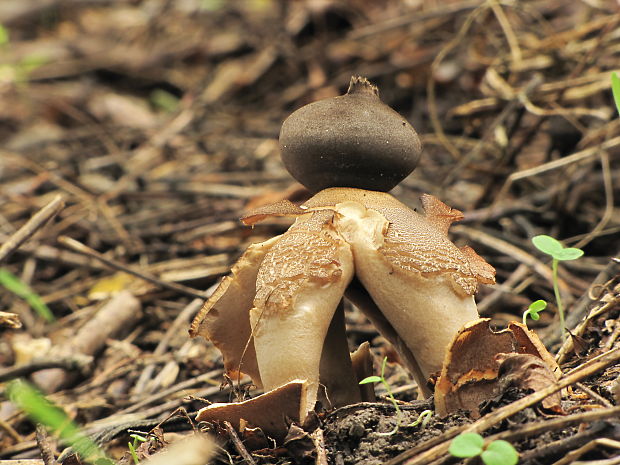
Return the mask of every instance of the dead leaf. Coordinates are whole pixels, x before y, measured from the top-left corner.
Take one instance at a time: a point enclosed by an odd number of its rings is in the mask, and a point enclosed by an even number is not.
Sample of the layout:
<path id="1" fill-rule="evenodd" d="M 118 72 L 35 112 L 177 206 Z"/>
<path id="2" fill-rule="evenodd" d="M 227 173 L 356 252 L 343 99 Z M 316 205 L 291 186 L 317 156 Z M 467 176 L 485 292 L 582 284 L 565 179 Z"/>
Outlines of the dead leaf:
<path id="1" fill-rule="evenodd" d="M 494 358 L 499 362 L 498 385 L 499 391 L 502 392 L 511 387 L 516 387 L 526 390 L 538 391 L 556 382 L 556 378 L 545 362 L 536 356 L 528 354 L 517 354 L 513 353 L 509 354 L 501 353 Z M 557 392 L 543 399 L 542 404 L 543 408 L 550 410 L 556 413 L 563 413 L 561 406 L 561 392 Z"/>
<path id="2" fill-rule="evenodd" d="M 314 443 L 310 435 L 299 426 L 292 424 L 283 444 L 291 455 L 293 457 L 300 463 L 306 462 L 311 460 L 315 453 Z"/>
<path id="3" fill-rule="evenodd" d="M 577 357 L 580 358 L 585 355 L 589 348 L 590 348 L 590 344 L 582 337 L 574 333 L 567 329 L 572 341 L 573 349 L 574 352 Z"/>
<path id="4" fill-rule="evenodd" d="M 438 414 L 443 416 L 461 409 L 469 411 L 474 419 L 480 416 L 478 408 L 480 403 L 495 396 L 498 390 L 498 376 L 500 364 L 497 358 L 497 354 L 529 354 L 546 365 L 554 380 L 559 374 L 559 368 L 536 334 L 520 323 L 511 322 L 507 329 L 496 332 L 490 329 L 490 319 L 479 319 L 466 324 L 456 335 L 447 351 L 440 376 L 435 386 L 435 407 Z"/>

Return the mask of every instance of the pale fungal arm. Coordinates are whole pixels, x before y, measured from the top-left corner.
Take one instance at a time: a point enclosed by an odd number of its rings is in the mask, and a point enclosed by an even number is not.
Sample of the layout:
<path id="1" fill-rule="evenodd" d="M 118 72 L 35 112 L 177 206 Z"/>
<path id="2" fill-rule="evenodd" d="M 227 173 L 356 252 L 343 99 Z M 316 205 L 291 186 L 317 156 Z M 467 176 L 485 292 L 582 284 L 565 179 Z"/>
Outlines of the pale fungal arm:
<path id="1" fill-rule="evenodd" d="M 266 255 L 261 265 L 257 279 L 254 306 L 250 312 L 250 319 L 261 379 L 266 390 L 273 389 L 295 379 L 305 379 L 308 384 L 307 411 L 311 410 L 316 402 L 319 385 L 319 370 L 324 343 L 334 313 L 353 274 L 353 260 L 350 247 L 333 227 L 333 212 L 321 211 L 301 216 Z"/>
<path id="2" fill-rule="evenodd" d="M 370 296 L 360 300 L 361 307 L 373 317 L 379 330 L 393 342 L 416 379 L 423 394 L 427 396 L 431 393 L 426 387 L 426 381 L 430 375 L 440 370 L 445 352 L 453 337 L 466 322 L 479 318 L 473 295 L 479 282 L 494 282 L 494 270 L 469 248 L 458 249 L 445 235 L 451 223 L 463 217 L 461 213 L 448 207 L 434 197 L 426 195 L 422 200 L 427 216 L 421 215 L 405 206 L 388 194 L 356 189 L 328 189 L 318 194 L 305 204 L 310 209 L 326 208 L 330 204 L 336 212 L 336 227 L 351 246 L 354 255 L 356 275 Z M 377 316 L 376 307 L 380 310 L 382 318 Z"/>

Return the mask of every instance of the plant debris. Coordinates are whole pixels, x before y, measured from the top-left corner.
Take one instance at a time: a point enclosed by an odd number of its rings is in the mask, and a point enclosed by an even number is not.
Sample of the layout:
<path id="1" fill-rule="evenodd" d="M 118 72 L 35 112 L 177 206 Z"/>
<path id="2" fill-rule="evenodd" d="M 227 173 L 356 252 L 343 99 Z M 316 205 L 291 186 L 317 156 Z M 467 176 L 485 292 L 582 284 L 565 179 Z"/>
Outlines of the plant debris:
<path id="1" fill-rule="evenodd" d="M 497 285 L 480 289 L 476 307 L 494 332 L 518 320 L 531 302 L 544 298 L 550 306 L 530 325 L 564 373 L 552 384 L 531 359 L 508 372 L 502 394 L 479 406 L 480 419 L 460 410 L 443 418 L 434 413 L 425 428 L 401 426 L 395 435 L 378 435 L 394 428 L 397 413 L 377 385 L 377 399 L 331 410 L 327 401 L 302 425 L 287 423 L 289 437 L 278 444 L 251 427 L 219 426 L 211 463 L 407 465 L 449 461 L 449 442 L 464 430 L 481 434 L 486 441 L 509 440 L 523 463 L 613 462 L 619 456 L 620 346 L 620 225 L 616 199 L 620 198 L 620 125 L 611 90 L 611 71 L 617 72 L 620 16 L 613 2 L 522 1 L 514 4 L 491 1 L 410 2 L 264 1 L 225 2 L 212 0 L 104 2 L 45 0 L 4 0 L 0 2 L 0 267 L 13 275 L 52 312 L 53 322 L 38 312 L 42 307 L 2 286 L 0 294 L 0 460 L 29 460 L 31 464 L 84 464 L 64 440 L 35 426 L 6 396 L 7 381 L 19 377 L 37 383 L 77 426 L 115 462 L 128 464 L 130 435 L 161 431 L 163 450 L 170 450 L 180 437 L 196 437 L 211 426 L 196 421 L 196 412 L 210 404 L 255 399 L 263 392 L 244 375 L 229 373 L 215 345 L 187 337 L 186 327 L 247 247 L 286 232 L 291 219 L 272 217 L 250 230 L 238 220 L 252 211 L 280 200 L 302 205 L 312 195 L 290 177 L 280 158 L 278 135 L 284 118 L 310 102 L 344 94 L 351 75 L 365 76 L 381 89 L 381 99 L 414 126 L 424 146 L 416 170 L 389 193 L 411 209 L 421 209 L 417 199 L 426 192 L 465 214 L 461 223 L 450 228 L 450 240 L 460 247 L 468 243 L 497 270 Z M 433 404 L 416 400 L 421 389 L 402 367 L 405 363 L 356 306 L 348 304 L 342 310 L 350 350 L 368 342 L 376 374 L 381 360 L 388 356 L 385 375 L 408 426 Z M 571 336 L 561 341 L 550 260 L 530 243 L 536 235 L 548 235 L 585 253 L 579 260 L 563 262 L 558 271 L 558 286 Z M 563 415 L 541 407 L 541 402 L 559 396 Z M 368 357 L 362 357 L 363 377 L 368 376 Z M 522 373 L 529 365 L 537 376 Z"/>

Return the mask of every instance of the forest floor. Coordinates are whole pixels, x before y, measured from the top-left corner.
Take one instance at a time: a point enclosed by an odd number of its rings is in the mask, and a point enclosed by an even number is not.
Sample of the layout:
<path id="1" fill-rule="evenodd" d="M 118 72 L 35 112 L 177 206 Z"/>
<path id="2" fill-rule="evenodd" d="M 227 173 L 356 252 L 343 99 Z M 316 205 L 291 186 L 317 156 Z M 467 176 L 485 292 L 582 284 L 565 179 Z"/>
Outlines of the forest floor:
<path id="1" fill-rule="evenodd" d="M 457 463 L 447 451 L 451 439 L 466 428 L 513 444 L 523 464 L 620 464 L 620 211 L 613 200 L 620 198 L 620 121 L 610 90 L 610 75 L 620 62 L 620 14 L 615 1 L 393 1 L 161 0 L 5 0 L 0 3 L 0 245 L 2 284 L 16 276 L 32 290 L 30 298 L 0 286 L 0 464 L 81 463 L 52 432 L 40 431 L 7 396 L 11 380 L 24 377 L 37 386 L 113 459 L 133 464 L 128 447 L 131 431 L 156 438 L 138 450 L 139 460 L 178 437 L 208 426 L 194 423 L 195 413 L 209 402 L 229 402 L 239 387 L 225 379 L 220 352 L 202 338 L 189 339 L 188 327 L 207 296 L 250 244 L 266 240 L 288 229 L 288 220 L 271 221 L 248 229 L 238 219 L 248 210 L 280 200 L 303 202 L 310 194 L 292 179 L 279 160 L 278 136 L 282 120 L 302 105 L 345 92 L 351 75 L 363 75 L 379 87 L 382 100 L 408 119 L 421 136 L 425 150 L 417 170 L 390 192 L 413 209 L 422 193 L 431 193 L 466 216 L 449 231 L 454 243 L 471 246 L 497 270 L 497 285 L 481 287 L 476 297 L 479 311 L 496 329 L 518 320 L 531 302 L 545 298 L 550 307 L 528 323 L 559 362 L 566 383 L 557 409 L 546 409 L 535 395 L 545 389 L 507 389 L 482 405 L 480 418 L 461 411 L 442 418 L 434 414 L 424 428 L 407 426 L 434 403 L 417 399 L 417 387 L 387 342 L 353 305 L 345 307 L 350 350 L 370 341 L 376 372 L 388 356 L 386 377 L 403 412 L 402 426 L 392 435 L 396 414 L 381 384 L 377 384 L 378 401 L 319 412 L 313 423 L 292 431 L 285 444 L 261 443 L 250 430 L 210 429 L 218 438 L 213 464 L 388 464 Z M 559 264 L 559 283 L 571 334 L 562 344 L 550 261 L 530 240 L 542 233 L 584 250 L 584 257 Z M 49 319 L 31 295 L 39 295 L 54 317 Z M 261 393 L 242 378 L 242 386 L 252 398 Z"/>

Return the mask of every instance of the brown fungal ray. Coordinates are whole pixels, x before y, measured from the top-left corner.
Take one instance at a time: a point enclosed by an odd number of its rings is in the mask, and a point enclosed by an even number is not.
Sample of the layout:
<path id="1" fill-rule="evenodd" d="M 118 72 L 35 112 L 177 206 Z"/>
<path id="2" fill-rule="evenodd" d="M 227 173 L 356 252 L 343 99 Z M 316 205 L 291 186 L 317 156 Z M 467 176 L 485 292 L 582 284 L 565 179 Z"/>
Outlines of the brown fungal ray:
<path id="1" fill-rule="evenodd" d="M 432 195 L 426 194 L 422 194 L 420 200 L 424 209 L 426 219 L 438 229 L 447 235 L 450 226 L 454 222 L 462 220 L 464 216 L 462 212 L 456 209 L 451 208 Z"/>
<path id="2" fill-rule="evenodd" d="M 242 419 L 262 429 L 265 434 L 281 443 L 286 435 L 291 421 L 301 423 L 306 414 L 306 407 L 307 383 L 303 380 L 294 380 L 247 401 L 236 403 L 215 403 L 200 410 L 197 415 L 196 420 L 202 422 L 218 422 L 229 421 L 238 432 L 240 429 Z"/>
<path id="3" fill-rule="evenodd" d="M 543 360 L 552 371 L 556 379 L 560 378 L 562 374 L 560 367 L 553 356 L 548 351 L 542 342 L 535 333 L 527 328 L 527 326 L 519 322 L 514 321 L 509 323 L 508 328 L 514 336 L 517 345 L 517 352 L 523 354 L 531 354 Z"/>
<path id="4" fill-rule="evenodd" d="M 423 203 L 431 212 L 428 217 L 414 211 L 387 193 L 348 188 L 333 188 L 323 190 L 303 204 L 310 210 L 329 207 L 349 201 L 360 203 L 368 209 L 378 211 L 388 223 L 384 236 L 384 246 L 380 252 L 393 264 L 404 270 L 426 274 L 445 272 L 449 273 L 459 293 L 471 295 L 476 291 L 478 283 L 494 284 L 494 269 L 474 252 L 475 257 L 466 252 L 467 256 L 447 238 L 446 219 L 440 219 L 439 211 L 459 212 L 448 216 L 450 223 L 463 217 L 459 211 L 451 209 L 436 198 L 427 194 L 423 195 Z M 472 269 L 470 260 L 479 265 Z M 477 274 L 482 268 L 485 272 Z"/>
<path id="5" fill-rule="evenodd" d="M 491 284 L 495 284 L 495 269 L 481 257 L 469 246 L 462 246 L 460 250 L 469 263 L 470 269 L 477 279 L 478 283 Z"/>
<path id="6" fill-rule="evenodd" d="M 370 345 L 368 341 L 364 341 L 350 356 L 357 383 L 374 374 L 373 359 L 370 349 Z M 361 401 L 366 402 L 376 402 L 376 397 L 373 382 L 360 385 L 358 384 L 361 394 Z"/>
<path id="7" fill-rule="evenodd" d="M 490 329 L 490 319 L 486 318 L 469 322 L 456 334 L 447 351 L 440 376 L 435 386 L 435 407 L 438 415 L 444 416 L 459 409 L 469 410 L 475 418 L 479 415 L 478 406 L 481 402 L 497 395 L 498 385 L 498 375 L 501 359 L 497 354 L 525 354 L 532 355 L 545 364 L 553 359 L 534 333 L 523 328 L 519 323 L 511 323 L 508 328 L 497 332 Z M 554 361 L 548 366 L 550 374 L 557 365 Z"/>
<path id="8" fill-rule="evenodd" d="M 304 379 L 308 381 L 307 411 L 312 410 L 316 401 L 319 384 L 319 367 L 325 339 L 334 313 L 353 274 L 353 260 L 349 246 L 336 230 L 333 223 L 334 212 L 323 210 L 300 216 L 293 225 L 267 253 L 260 266 L 256 282 L 256 294 L 253 307 L 250 311 L 250 320 L 261 378 L 265 389 L 273 389 L 295 379 Z"/>
<path id="9" fill-rule="evenodd" d="M 277 236 L 264 242 L 251 245 L 234 265 L 229 276 L 223 278 L 216 290 L 193 320 L 189 332 L 191 337 L 202 336 L 213 343 L 223 354 L 224 366 L 229 376 L 234 379 L 242 372 L 248 374 L 257 386 L 262 386 L 258 368 L 249 319 L 249 312 L 252 307 L 256 291 L 255 285 L 259 267 L 268 251 L 277 243 L 281 236 Z"/>
<path id="10" fill-rule="evenodd" d="M 341 299 L 333 316 L 323 344 L 319 369 L 320 386 L 318 392 L 318 397 L 326 408 L 340 407 L 362 401 L 361 390 L 353 365 L 352 356 L 349 351 L 346 335 L 345 323 L 344 306 Z"/>

